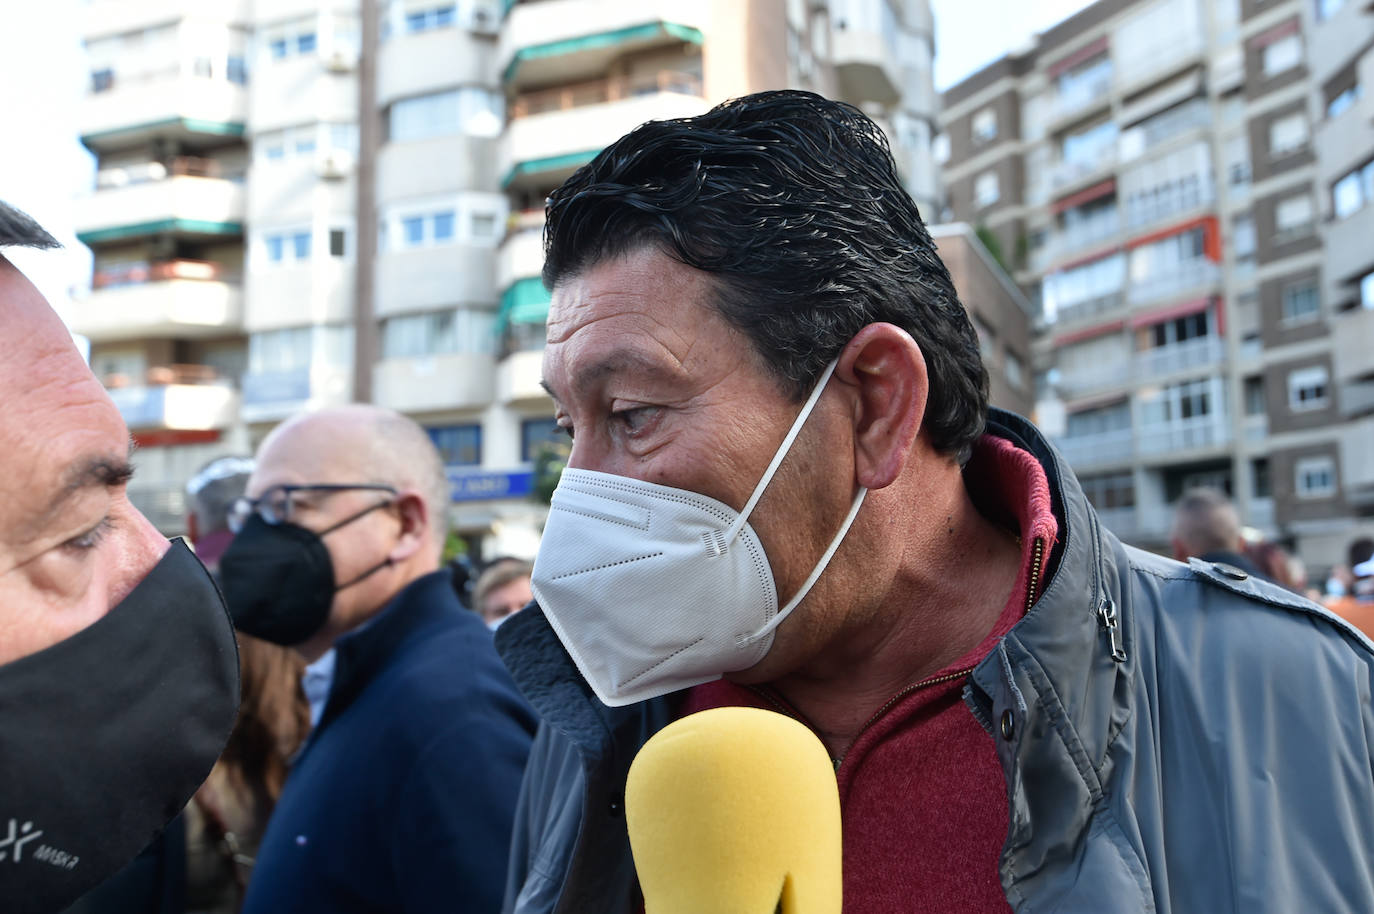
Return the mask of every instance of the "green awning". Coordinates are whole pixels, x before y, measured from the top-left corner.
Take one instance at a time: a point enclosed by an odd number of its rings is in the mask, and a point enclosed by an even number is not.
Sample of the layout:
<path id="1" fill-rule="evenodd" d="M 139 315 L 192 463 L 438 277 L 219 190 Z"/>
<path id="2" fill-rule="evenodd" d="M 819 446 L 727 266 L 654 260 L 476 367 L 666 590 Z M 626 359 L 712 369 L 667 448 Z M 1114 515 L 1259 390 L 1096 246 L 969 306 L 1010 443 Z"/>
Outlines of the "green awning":
<path id="1" fill-rule="evenodd" d="M 601 151 L 597 149 L 565 154 L 520 162 L 514 164 L 501 181 L 501 189 L 506 189 L 520 176 L 577 168 L 591 161 Z"/>
<path id="2" fill-rule="evenodd" d="M 613 47 L 630 42 L 650 40 L 663 35 L 669 35 L 682 41 L 700 46 L 705 43 L 702 32 L 695 27 L 669 22 L 656 21 L 649 23 L 525 47 L 516 52 L 504 71 L 504 80 L 508 83 L 512 81 L 521 64 L 533 60 Z"/>
<path id="3" fill-rule="evenodd" d="M 503 0 L 503 8 L 502 13 L 503 17 L 509 14 L 511 9 L 519 0 Z"/>
<path id="4" fill-rule="evenodd" d="M 510 324 L 542 324 L 546 321 L 551 299 L 550 293 L 546 290 L 540 278 L 527 277 L 511 284 L 503 293 L 497 319 L 497 332 L 503 332 Z"/>
<path id="5" fill-rule="evenodd" d="M 126 135 L 137 135 L 150 131 L 165 132 L 178 129 L 191 133 L 216 136 L 241 137 L 245 135 L 245 124 L 238 122 L 221 122 L 194 118 L 175 117 L 167 119 L 81 135 L 80 141 L 89 148 L 95 149 L 92 145 L 117 140 Z"/>
<path id="6" fill-rule="evenodd" d="M 172 218 L 110 227 L 77 233 L 78 240 L 87 245 L 96 244 L 168 233 L 233 236 L 243 235 L 243 223 Z"/>

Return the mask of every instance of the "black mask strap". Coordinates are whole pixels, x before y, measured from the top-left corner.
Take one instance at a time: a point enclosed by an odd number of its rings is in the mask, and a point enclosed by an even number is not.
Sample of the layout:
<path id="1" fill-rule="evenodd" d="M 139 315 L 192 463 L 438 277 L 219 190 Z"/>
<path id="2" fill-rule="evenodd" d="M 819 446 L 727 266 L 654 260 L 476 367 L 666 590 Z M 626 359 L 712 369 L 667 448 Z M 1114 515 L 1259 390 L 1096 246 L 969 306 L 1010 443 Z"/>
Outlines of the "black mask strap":
<path id="1" fill-rule="evenodd" d="M 346 583 L 336 586 L 334 592 L 337 593 L 362 581 L 383 568 L 391 566 L 393 564 L 392 560 L 389 556 L 381 562 Z"/>
<path id="2" fill-rule="evenodd" d="M 347 517 L 322 531 L 320 531 L 315 535 L 322 537 L 355 521 L 380 508 L 387 507 L 396 502 L 388 500 L 376 503 L 354 514 Z"/>

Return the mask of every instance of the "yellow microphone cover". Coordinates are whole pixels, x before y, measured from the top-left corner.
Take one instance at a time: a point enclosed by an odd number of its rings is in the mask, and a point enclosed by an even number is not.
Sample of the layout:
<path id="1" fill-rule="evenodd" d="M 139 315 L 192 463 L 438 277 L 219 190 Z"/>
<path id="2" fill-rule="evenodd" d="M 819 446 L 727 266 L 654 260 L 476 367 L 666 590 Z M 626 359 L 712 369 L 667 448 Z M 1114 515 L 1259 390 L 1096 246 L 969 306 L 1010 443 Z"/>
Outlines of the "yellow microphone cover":
<path id="1" fill-rule="evenodd" d="M 677 720 L 652 737 L 633 760 L 627 779 L 625 808 L 632 853 L 649 914 L 840 914 L 842 905 L 840 806 L 836 778 L 827 751 L 817 737 L 800 722 L 772 711 L 734 707 L 708 710 Z"/>

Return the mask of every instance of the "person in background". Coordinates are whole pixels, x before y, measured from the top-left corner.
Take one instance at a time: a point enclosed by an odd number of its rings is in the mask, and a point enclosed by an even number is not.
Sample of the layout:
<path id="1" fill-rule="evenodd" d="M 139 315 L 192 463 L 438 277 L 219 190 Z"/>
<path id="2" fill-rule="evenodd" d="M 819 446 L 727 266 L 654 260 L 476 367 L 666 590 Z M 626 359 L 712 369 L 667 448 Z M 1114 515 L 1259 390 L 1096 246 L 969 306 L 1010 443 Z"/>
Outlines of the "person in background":
<path id="1" fill-rule="evenodd" d="M 232 914 L 240 909 L 251 873 L 253 861 L 273 809 L 283 790 L 291 756 L 297 751 L 308 733 L 310 720 L 300 681 L 304 663 L 293 650 L 240 633 L 238 637 L 242 687 L 239 717 L 222 756 L 185 811 L 186 855 L 186 909 L 189 914 Z M 213 571 L 234 537 L 227 520 L 230 507 L 244 493 L 254 466 L 250 457 L 220 457 L 205 466 L 187 483 L 188 531 L 198 557 Z"/>
<path id="2" fill-rule="evenodd" d="M 474 590 L 474 607 L 488 627 L 494 630 L 509 617 L 531 602 L 533 598 L 530 581 L 533 566 L 531 562 L 511 557 L 496 559 L 486 567 L 478 578 Z"/>
<path id="3" fill-rule="evenodd" d="M 1259 572 L 1264 577 L 1297 594 L 1307 596 L 1305 565 L 1296 557 L 1292 555 L 1278 543 L 1266 540 L 1251 541 L 1243 540 L 1242 553 Z"/>
<path id="4" fill-rule="evenodd" d="M 1222 492 L 1211 488 L 1194 488 L 1184 493 L 1176 505 L 1171 537 L 1171 543 L 1175 559 L 1184 563 L 1193 557 L 1208 563 L 1229 565 L 1249 575 L 1266 580 L 1272 580 L 1269 574 L 1258 567 L 1246 556 L 1240 521 L 1233 505 Z"/>
<path id="5" fill-rule="evenodd" d="M 1349 591 L 1345 595 L 1331 599 L 1326 602 L 1327 607 L 1357 627 L 1368 637 L 1374 638 L 1374 539 L 1361 538 L 1352 542 L 1348 548 L 1348 565 L 1350 569 Z"/>
<path id="6" fill-rule="evenodd" d="M 130 433 L 120 413 L 73 343 L 72 336 L 38 290 L 5 255 L 0 254 L 0 403 L 0 652 L 0 908 L 8 914 L 47 914 L 64 908 L 125 867 L 187 802 L 210 770 L 234 724 L 240 690 L 233 630 L 212 579 L 183 542 L 169 542 L 130 501 L 126 485 L 133 474 Z M 0 250 L 56 247 L 56 241 L 28 216 L 0 202 Z M 148 867 L 143 889 L 160 882 L 156 867 Z"/>
<path id="7" fill-rule="evenodd" d="M 357 404 L 300 415 L 275 428 L 261 444 L 245 496 L 236 502 L 229 519 L 237 534 L 219 563 L 225 596 L 239 630 L 294 649 L 312 668 L 317 684 L 306 691 L 318 720 L 294 764 L 260 847 L 243 909 L 248 914 L 368 914 L 449 911 L 495 912 L 500 906 L 515 801 L 536 721 L 496 654 L 489 634 L 475 615 L 464 610 L 441 563 L 450 490 L 441 459 L 425 431 L 398 412 Z"/>

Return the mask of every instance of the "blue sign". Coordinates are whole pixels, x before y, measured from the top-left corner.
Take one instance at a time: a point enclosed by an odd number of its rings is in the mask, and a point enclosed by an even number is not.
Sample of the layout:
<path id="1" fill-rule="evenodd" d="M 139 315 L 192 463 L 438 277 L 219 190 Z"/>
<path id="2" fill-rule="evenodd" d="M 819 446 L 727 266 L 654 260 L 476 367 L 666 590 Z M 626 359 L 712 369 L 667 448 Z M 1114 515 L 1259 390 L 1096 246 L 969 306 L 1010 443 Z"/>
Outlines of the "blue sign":
<path id="1" fill-rule="evenodd" d="M 534 473 L 530 471 L 500 472 L 475 472 L 468 470 L 451 468 L 446 472 L 451 486 L 451 501 L 458 502 L 528 496 L 533 490 Z"/>

